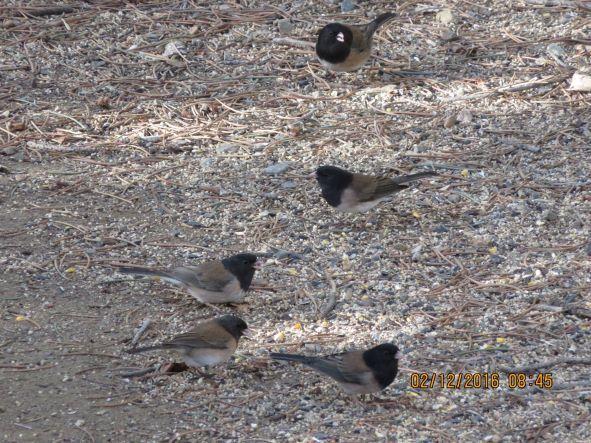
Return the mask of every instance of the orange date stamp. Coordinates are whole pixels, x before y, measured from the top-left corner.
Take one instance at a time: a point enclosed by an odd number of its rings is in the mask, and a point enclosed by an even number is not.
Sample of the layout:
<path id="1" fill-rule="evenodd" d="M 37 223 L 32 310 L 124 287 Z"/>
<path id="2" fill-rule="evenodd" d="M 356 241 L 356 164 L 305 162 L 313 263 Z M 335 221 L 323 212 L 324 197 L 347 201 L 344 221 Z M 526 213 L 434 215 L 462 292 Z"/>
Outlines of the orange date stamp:
<path id="1" fill-rule="evenodd" d="M 503 374 L 496 372 L 486 373 L 474 372 L 442 373 L 412 372 L 410 379 L 410 388 L 423 389 L 498 389 L 502 387 L 507 387 L 510 389 L 525 389 L 529 387 L 535 387 L 541 389 L 552 389 L 554 383 L 552 373 L 536 373 L 532 374 L 520 373 L 511 373 Z"/>

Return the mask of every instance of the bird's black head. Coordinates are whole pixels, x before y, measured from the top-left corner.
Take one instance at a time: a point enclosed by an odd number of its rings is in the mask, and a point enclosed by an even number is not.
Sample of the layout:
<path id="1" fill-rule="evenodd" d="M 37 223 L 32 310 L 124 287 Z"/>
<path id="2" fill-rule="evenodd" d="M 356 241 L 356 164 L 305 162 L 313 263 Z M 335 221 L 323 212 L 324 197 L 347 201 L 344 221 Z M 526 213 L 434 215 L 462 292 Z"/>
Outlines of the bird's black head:
<path id="1" fill-rule="evenodd" d="M 215 320 L 237 340 L 244 335 L 246 335 L 246 331 L 249 329 L 245 321 L 238 317 L 233 315 L 225 315 L 220 317 Z"/>
<path id="2" fill-rule="evenodd" d="M 365 362 L 371 369 L 376 379 L 382 388 L 382 389 L 391 384 L 398 372 L 399 349 L 396 345 L 389 343 L 384 343 L 366 351 L 363 354 L 363 358 Z"/>
<path id="3" fill-rule="evenodd" d="M 241 253 L 222 260 L 222 263 L 226 269 L 239 279 L 241 290 L 247 291 L 252 281 L 255 271 L 255 265 L 257 261 L 256 255 L 248 253 Z"/>
<path id="4" fill-rule="evenodd" d="M 331 206 L 336 207 L 341 203 L 341 196 L 343 191 L 350 185 L 353 180 L 353 174 L 347 171 L 334 166 L 322 166 L 316 169 L 316 178 L 322 190 L 322 195 Z"/>
<path id="5" fill-rule="evenodd" d="M 322 28 L 319 33 L 316 45 L 316 52 L 319 58 L 330 63 L 340 63 L 346 60 L 350 53 L 353 40 L 353 34 L 350 28 L 340 23 L 331 23 Z"/>

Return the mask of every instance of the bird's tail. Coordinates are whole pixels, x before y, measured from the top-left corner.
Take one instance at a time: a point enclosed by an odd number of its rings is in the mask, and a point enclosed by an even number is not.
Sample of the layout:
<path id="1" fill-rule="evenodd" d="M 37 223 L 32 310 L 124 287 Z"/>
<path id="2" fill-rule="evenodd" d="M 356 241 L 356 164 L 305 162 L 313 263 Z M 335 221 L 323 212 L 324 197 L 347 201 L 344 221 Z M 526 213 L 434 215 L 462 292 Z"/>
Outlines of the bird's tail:
<path id="1" fill-rule="evenodd" d="M 366 31 L 369 36 L 373 35 L 373 34 L 380 26 L 388 21 L 392 18 L 396 16 L 396 15 L 397 14 L 388 12 L 386 13 L 380 14 L 380 15 L 367 25 L 367 31 Z"/>
<path id="2" fill-rule="evenodd" d="M 126 351 L 127 353 L 132 354 L 141 353 L 149 351 L 161 349 L 165 348 L 164 346 L 160 345 L 153 345 L 155 346 L 138 347 L 130 349 Z"/>
<path id="3" fill-rule="evenodd" d="M 181 284 L 181 282 L 171 274 L 165 271 L 155 270 L 149 268 L 139 267 L 119 267 L 118 271 L 123 274 L 138 275 L 145 276 L 158 277 L 164 280 L 177 285 Z"/>
<path id="4" fill-rule="evenodd" d="M 315 357 L 311 357 L 300 355 L 293 354 L 277 353 L 269 353 L 269 357 L 275 360 L 290 361 L 298 362 L 309 365 L 318 359 Z"/>
<path id="5" fill-rule="evenodd" d="M 434 171 L 423 171 L 425 172 L 420 172 L 418 173 L 400 176 L 392 179 L 395 183 L 400 184 L 411 182 L 422 178 L 433 176 L 437 176 L 438 174 Z"/>

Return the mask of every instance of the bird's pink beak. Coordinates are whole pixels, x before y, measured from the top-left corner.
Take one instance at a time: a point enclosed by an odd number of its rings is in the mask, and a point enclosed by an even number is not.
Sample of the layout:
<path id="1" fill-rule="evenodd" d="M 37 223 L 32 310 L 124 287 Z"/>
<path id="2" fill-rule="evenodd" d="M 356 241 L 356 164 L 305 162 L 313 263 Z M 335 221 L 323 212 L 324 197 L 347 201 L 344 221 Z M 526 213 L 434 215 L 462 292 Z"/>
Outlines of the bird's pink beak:
<path id="1" fill-rule="evenodd" d="M 336 40 L 340 42 L 344 42 L 345 41 L 344 36 L 345 35 L 341 32 L 339 32 L 336 37 Z"/>
<path id="2" fill-rule="evenodd" d="M 316 176 L 316 171 L 315 171 L 311 173 L 306 176 L 308 178 L 315 178 Z"/>
<path id="3" fill-rule="evenodd" d="M 262 269 L 263 266 L 263 262 L 261 260 L 257 260 L 254 265 L 255 266 L 253 266 L 255 270 L 259 270 Z"/>
<path id="4" fill-rule="evenodd" d="M 251 340 L 253 340 L 253 331 L 249 328 L 246 329 L 242 331 L 242 333 L 243 336 Z"/>

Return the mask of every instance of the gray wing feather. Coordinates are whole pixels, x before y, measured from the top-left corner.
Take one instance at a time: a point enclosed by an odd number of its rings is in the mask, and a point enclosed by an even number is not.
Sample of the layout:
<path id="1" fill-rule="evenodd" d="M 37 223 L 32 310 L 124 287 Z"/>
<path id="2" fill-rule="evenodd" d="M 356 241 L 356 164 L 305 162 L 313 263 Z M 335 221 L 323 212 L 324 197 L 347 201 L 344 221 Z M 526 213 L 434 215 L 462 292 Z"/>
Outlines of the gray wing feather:
<path id="1" fill-rule="evenodd" d="M 222 269 L 217 269 L 222 264 L 214 263 L 207 263 L 203 265 L 195 267 L 181 267 L 177 268 L 171 273 L 173 277 L 187 286 L 214 292 L 221 292 L 227 284 L 231 282 L 233 278 L 233 275 L 222 267 Z M 216 269 L 211 269 L 215 267 Z"/>
<path id="2" fill-rule="evenodd" d="M 306 362 L 307 365 L 316 370 L 327 375 L 341 383 L 361 384 L 362 380 L 359 374 L 352 373 L 344 369 L 343 365 L 342 354 L 336 354 L 336 355 L 320 358 L 313 359 L 312 361 Z"/>

